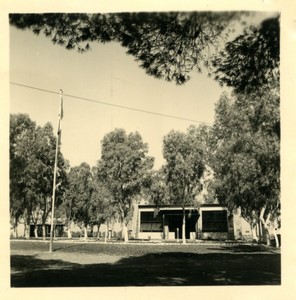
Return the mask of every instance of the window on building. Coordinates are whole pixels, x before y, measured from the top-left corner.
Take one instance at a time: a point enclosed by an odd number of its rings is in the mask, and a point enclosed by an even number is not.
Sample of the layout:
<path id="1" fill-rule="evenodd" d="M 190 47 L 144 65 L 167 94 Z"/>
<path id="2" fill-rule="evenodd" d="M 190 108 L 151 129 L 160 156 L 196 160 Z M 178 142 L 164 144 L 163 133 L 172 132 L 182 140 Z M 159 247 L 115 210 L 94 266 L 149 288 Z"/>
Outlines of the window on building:
<path id="1" fill-rule="evenodd" d="M 141 212 L 141 216 L 140 231 L 143 232 L 162 232 L 163 230 L 163 219 L 162 215 L 159 214 L 155 216 L 154 213 L 155 212 Z"/>
<path id="2" fill-rule="evenodd" d="M 223 210 L 224 211 L 203 211 L 202 214 L 202 231 L 205 232 L 227 232 L 228 230 L 227 217 L 227 211 Z"/>

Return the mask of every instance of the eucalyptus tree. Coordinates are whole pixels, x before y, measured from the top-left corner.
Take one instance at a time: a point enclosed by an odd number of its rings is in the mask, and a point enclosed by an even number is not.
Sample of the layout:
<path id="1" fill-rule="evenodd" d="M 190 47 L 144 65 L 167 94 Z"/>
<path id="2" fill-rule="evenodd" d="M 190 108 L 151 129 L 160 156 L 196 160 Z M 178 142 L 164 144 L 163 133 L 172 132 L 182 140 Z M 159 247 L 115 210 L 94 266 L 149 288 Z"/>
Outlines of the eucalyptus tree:
<path id="1" fill-rule="evenodd" d="M 280 92 L 280 78 L 279 17 L 275 16 L 262 22 L 258 28 L 252 27 L 226 45 L 225 49 L 217 55 L 213 62 L 216 67 L 215 77 L 221 84 L 225 83 L 233 88 L 234 92 L 232 96 L 222 95 L 216 107 L 215 120 L 213 131 L 212 166 L 215 172 L 214 188 L 217 197 L 231 209 L 240 207 L 243 217 L 248 220 L 252 227 L 262 224 L 269 244 L 269 238 L 271 234 L 275 237 L 278 246 L 277 234 L 275 229 L 280 227 Z"/>
<path id="2" fill-rule="evenodd" d="M 36 225 L 41 220 L 43 228 L 43 237 L 45 237 L 45 224 L 51 210 L 51 202 L 54 162 L 55 158 L 56 140 L 54 136 L 52 124 L 48 123 L 43 126 L 36 126 L 36 123 L 30 120 L 29 116 L 24 114 L 19 114 L 15 115 L 11 115 L 10 124 L 10 206 L 15 218 L 22 217 L 25 221 L 26 228 L 25 235 L 29 239 L 29 229 L 32 222 Z M 66 180 L 66 165 L 63 156 L 59 152 L 58 159 L 58 165 L 57 180 L 59 187 L 57 190 L 57 199 L 59 200 L 63 192 L 63 184 Z"/>
<path id="3" fill-rule="evenodd" d="M 63 204 L 65 213 L 68 230 L 68 237 L 71 238 L 70 227 L 71 223 L 73 222 L 79 225 L 84 231 L 84 237 L 87 241 L 87 228 L 91 223 L 91 215 L 90 211 L 91 207 L 91 200 L 93 189 L 92 182 L 93 178 L 90 166 L 84 162 L 77 166 L 71 168 L 68 175 L 68 185 L 66 190 Z"/>
<path id="4" fill-rule="evenodd" d="M 109 235 L 110 224 L 118 219 L 118 206 L 116 201 L 115 201 L 113 196 L 104 183 L 99 180 L 98 171 L 95 166 L 92 170 L 93 176 L 93 180 L 92 185 L 93 189 L 92 194 L 90 201 L 91 201 L 90 210 L 91 221 L 90 222 L 92 227 L 96 225 L 99 229 L 101 224 L 105 224 L 105 243 Z"/>
<path id="5" fill-rule="evenodd" d="M 39 173 L 38 184 L 35 189 L 36 194 L 38 195 L 35 209 L 39 209 L 40 213 L 39 214 L 41 218 L 42 228 L 42 235 L 45 240 L 45 225 L 52 210 L 52 198 L 54 163 L 56 147 L 56 138 L 53 133 L 53 126 L 49 123 L 47 123 L 42 127 L 37 128 L 35 145 L 36 149 L 36 159 L 39 163 L 38 170 Z M 58 207 L 62 204 L 62 197 L 64 193 L 67 182 L 67 177 L 66 172 L 68 168 L 68 163 L 63 157 L 62 153 L 58 150 L 57 163 L 57 174 L 56 197 L 55 205 Z"/>
<path id="6" fill-rule="evenodd" d="M 153 158 L 147 156 L 148 149 L 148 145 L 143 142 L 141 135 L 137 132 L 128 134 L 122 129 L 115 129 L 115 130 L 105 135 L 101 144 L 101 158 L 98 162 L 98 178 L 110 192 L 113 198 L 114 207 L 116 208 L 122 225 L 124 242 L 128 242 L 128 238 L 127 225 L 132 216 L 134 203 L 136 196 L 139 196 L 143 187 L 149 184 L 150 173 L 153 166 Z"/>
<path id="7" fill-rule="evenodd" d="M 169 192 L 165 176 L 164 169 L 163 166 L 160 170 L 156 170 L 152 171 L 149 181 L 150 181 L 146 188 L 143 189 L 143 198 L 149 200 L 147 201 L 151 204 L 155 204 L 157 210 L 160 205 L 170 204 L 169 203 L 169 196 L 168 192 Z"/>
<path id="8" fill-rule="evenodd" d="M 166 182 L 169 192 L 169 202 L 173 204 L 177 204 L 182 206 L 183 221 L 182 222 L 182 239 L 183 243 L 186 243 L 185 229 L 186 227 L 186 218 L 185 209 L 186 205 L 195 205 L 196 196 L 200 193 L 202 187 L 200 180 L 205 170 L 205 149 L 203 141 L 202 143 L 201 127 L 197 128 L 190 127 L 186 133 L 175 131 L 171 131 L 164 137 L 163 144 L 163 155 L 166 162 L 164 166 L 164 171 L 166 178 Z"/>
<path id="9" fill-rule="evenodd" d="M 215 121 L 213 128 L 213 147 L 212 164 L 215 174 L 214 189 L 219 200 L 230 209 L 240 208 L 243 216 L 253 226 L 262 222 L 267 235 L 273 234 L 277 238 L 275 230 L 280 226 L 280 128 L 279 95 L 277 88 L 270 88 L 269 93 L 260 93 L 245 95 L 234 95 L 230 97 L 224 94 L 217 103 Z"/>
<path id="10" fill-rule="evenodd" d="M 29 203 L 29 183 L 26 179 L 26 170 L 28 163 L 20 148 L 20 144 L 27 143 L 33 140 L 34 132 L 36 128 L 36 123 L 32 121 L 28 115 L 24 114 L 10 115 L 10 170 L 9 174 L 10 178 L 10 214 L 15 232 L 21 218 L 29 218 L 29 220 L 25 222 L 25 227 L 28 222 L 30 225 L 30 219 L 31 211 Z M 25 233 L 26 237 L 29 237 L 29 231 L 25 228 Z"/>

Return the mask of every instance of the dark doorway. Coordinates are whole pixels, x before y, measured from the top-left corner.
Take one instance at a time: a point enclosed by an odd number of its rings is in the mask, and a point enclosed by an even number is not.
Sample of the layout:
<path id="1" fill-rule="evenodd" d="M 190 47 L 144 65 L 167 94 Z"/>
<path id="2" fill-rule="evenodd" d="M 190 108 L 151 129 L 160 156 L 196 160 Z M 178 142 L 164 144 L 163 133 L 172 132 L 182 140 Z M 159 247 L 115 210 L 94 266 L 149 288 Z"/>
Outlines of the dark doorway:
<path id="1" fill-rule="evenodd" d="M 183 238 L 182 225 L 183 219 L 183 215 L 181 210 L 173 210 L 175 211 L 170 211 L 164 212 L 165 218 L 165 222 L 168 226 L 170 232 L 174 232 L 175 234 L 175 239 L 181 239 Z M 185 237 L 186 239 L 190 239 L 190 232 L 196 232 L 196 224 L 198 219 L 198 215 L 197 211 L 188 211 L 187 209 L 186 214 L 186 220 Z"/>

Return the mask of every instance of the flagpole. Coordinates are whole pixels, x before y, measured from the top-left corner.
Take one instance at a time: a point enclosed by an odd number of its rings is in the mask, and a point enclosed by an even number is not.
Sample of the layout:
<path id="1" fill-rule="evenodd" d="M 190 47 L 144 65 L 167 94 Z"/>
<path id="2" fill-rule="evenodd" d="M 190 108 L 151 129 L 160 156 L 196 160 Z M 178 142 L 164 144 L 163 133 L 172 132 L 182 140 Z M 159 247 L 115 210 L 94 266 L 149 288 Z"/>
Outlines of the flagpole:
<path id="1" fill-rule="evenodd" d="M 59 108 L 60 106 L 59 117 L 56 141 L 55 159 L 54 168 L 53 187 L 52 194 L 52 202 L 51 219 L 50 238 L 50 243 L 49 252 L 53 252 L 53 237 L 54 217 L 55 200 L 56 184 L 56 180 L 57 166 L 58 154 L 60 139 L 60 130 L 62 114 L 62 94 L 63 92 L 60 88 L 60 103 Z"/>

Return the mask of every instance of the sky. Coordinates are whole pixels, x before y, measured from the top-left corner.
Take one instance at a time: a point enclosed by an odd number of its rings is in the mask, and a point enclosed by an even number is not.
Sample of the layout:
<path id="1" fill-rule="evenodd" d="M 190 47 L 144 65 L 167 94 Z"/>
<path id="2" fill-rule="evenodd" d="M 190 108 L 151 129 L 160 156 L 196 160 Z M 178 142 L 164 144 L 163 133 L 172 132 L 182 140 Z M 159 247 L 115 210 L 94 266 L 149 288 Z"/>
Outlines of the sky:
<path id="1" fill-rule="evenodd" d="M 47 122 L 52 123 L 56 132 L 58 119 L 59 101 L 59 95 L 22 87 L 11 83 L 30 86 L 59 93 L 60 88 L 66 94 L 157 113 L 175 116 L 196 121 L 196 122 L 181 120 L 114 107 L 64 96 L 64 115 L 62 129 L 62 142 L 61 151 L 72 167 L 84 162 L 94 166 L 100 157 L 100 143 L 105 134 L 117 128 L 124 128 L 127 133 L 138 131 L 149 147 L 149 155 L 155 158 L 155 169 L 159 168 L 164 162 L 162 154 L 162 141 L 164 136 L 172 130 L 185 131 L 191 125 L 198 125 L 203 122 L 209 124 L 213 123 L 215 106 L 223 90 L 231 90 L 221 87 L 217 82 L 208 77 L 206 73 L 202 74 L 192 71 L 190 80 L 186 84 L 179 86 L 174 83 L 152 77 L 146 74 L 144 69 L 140 68 L 132 56 L 126 54 L 126 49 L 114 42 L 106 44 L 92 43 L 91 50 L 83 54 L 79 53 L 75 50 L 70 51 L 61 46 L 53 45 L 50 39 L 45 37 L 41 34 L 37 36 L 28 30 L 20 30 L 10 26 L 10 113 L 27 113 L 39 125 L 43 125 Z"/>
<path id="2" fill-rule="evenodd" d="M 91 51 L 81 54 L 74 50 L 69 51 L 60 46 L 53 45 L 49 39 L 41 35 L 37 36 L 30 31 L 22 31 L 10 26 L 10 82 L 26 85 L 57 92 L 62 89 L 65 94 L 91 99 L 134 108 L 208 123 L 212 123 L 214 119 L 214 106 L 222 91 L 218 83 L 209 78 L 205 75 L 193 74 L 191 80 L 184 85 L 178 87 L 175 83 L 153 78 L 145 73 L 132 56 L 126 54 L 126 50 L 117 43 L 102 44 L 96 43 L 91 44 Z M 62 127 L 62 145 L 61 150 L 65 158 L 69 160 L 72 167 L 84 162 L 94 166 L 100 157 L 100 142 L 105 134 L 117 128 L 124 128 L 127 133 L 138 131 L 149 147 L 149 155 L 155 157 L 155 168 L 160 167 L 163 162 L 162 153 L 162 139 L 171 129 L 184 131 L 191 125 L 199 125 L 199 123 L 160 116 L 79 100 L 64 96 L 64 115 Z M 51 122 L 56 130 L 58 118 L 59 100 L 59 95 L 40 91 L 10 84 L 10 113 L 26 113 L 39 125 L 43 125 L 47 122 Z"/>

